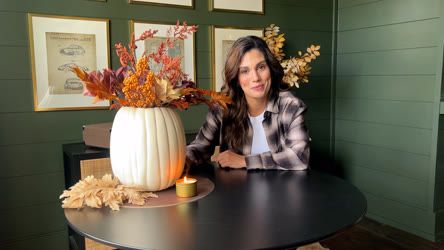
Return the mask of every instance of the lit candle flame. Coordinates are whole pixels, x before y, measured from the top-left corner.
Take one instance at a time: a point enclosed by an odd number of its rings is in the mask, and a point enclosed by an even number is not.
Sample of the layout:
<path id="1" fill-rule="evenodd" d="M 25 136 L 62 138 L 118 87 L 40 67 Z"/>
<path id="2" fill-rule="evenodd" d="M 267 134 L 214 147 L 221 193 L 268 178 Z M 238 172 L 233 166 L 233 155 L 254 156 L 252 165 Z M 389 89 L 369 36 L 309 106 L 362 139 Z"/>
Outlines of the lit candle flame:
<path id="1" fill-rule="evenodd" d="M 183 179 L 183 183 L 187 184 L 191 184 L 196 182 L 197 181 L 193 178 L 187 178 L 186 175 Z"/>

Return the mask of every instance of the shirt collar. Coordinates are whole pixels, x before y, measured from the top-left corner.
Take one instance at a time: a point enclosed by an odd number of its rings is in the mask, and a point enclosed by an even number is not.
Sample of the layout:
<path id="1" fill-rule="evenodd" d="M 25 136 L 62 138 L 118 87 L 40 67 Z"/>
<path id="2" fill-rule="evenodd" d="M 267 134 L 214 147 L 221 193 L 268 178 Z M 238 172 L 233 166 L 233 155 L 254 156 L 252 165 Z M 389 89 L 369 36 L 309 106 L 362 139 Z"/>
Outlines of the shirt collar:
<path id="1" fill-rule="evenodd" d="M 271 98 L 269 99 L 265 110 L 267 112 L 276 113 L 280 112 L 279 111 L 278 105 L 279 93 L 277 98 Z"/>

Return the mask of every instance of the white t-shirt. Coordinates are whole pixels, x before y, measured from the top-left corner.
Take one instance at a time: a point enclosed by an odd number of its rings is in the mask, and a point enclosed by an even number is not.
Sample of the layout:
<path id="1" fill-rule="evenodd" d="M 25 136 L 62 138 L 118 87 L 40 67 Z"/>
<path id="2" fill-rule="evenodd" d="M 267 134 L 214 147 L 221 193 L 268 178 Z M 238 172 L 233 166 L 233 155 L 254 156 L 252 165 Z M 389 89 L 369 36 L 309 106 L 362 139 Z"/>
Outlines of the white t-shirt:
<path id="1" fill-rule="evenodd" d="M 265 152 L 270 151 L 268 145 L 264 129 L 262 123 L 264 119 L 264 111 L 259 115 L 255 117 L 253 117 L 249 115 L 249 118 L 253 128 L 253 135 L 251 151 L 251 155 L 259 154 Z"/>

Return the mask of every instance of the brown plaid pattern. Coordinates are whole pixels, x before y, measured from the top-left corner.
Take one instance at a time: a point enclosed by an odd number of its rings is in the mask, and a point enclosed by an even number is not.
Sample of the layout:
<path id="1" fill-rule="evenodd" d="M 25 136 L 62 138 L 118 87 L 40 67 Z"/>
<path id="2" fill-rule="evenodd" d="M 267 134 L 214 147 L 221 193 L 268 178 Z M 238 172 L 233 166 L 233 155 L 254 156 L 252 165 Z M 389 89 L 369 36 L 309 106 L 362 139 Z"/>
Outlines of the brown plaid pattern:
<path id="1" fill-rule="evenodd" d="M 241 148 L 231 149 L 235 152 L 246 156 L 247 169 L 271 169 L 294 170 L 303 170 L 307 168 L 310 154 L 309 145 L 309 137 L 304 122 L 303 114 L 306 110 L 306 105 L 289 91 L 282 91 L 276 99 L 268 102 L 264 115 L 263 125 L 268 144 L 270 151 L 254 155 L 250 155 L 252 142 L 253 130 L 250 123 L 248 132 L 246 136 L 246 144 Z M 201 163 L 209 160 L 214 151 L 215 146 L 220 145 L 220 152 L 230 149 L 225 142 L 221 133 L 223 125 L 222 118 L 222 111 L 216 109 L 208 112 L 205 122 L 201 128 L 195 139 L 187 148 L 187 158 L 196 163 Z"/>

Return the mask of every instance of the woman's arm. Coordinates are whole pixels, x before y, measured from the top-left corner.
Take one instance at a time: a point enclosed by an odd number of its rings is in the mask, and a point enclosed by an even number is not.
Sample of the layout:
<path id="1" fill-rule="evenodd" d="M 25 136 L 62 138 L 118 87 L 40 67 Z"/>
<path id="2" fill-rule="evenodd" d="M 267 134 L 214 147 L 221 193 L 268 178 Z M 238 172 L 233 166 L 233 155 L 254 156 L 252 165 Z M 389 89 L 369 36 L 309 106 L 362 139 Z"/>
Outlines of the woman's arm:
<path id="1" fill-rule="evenodd" d="M 221 123 L 221 118 L 222 112 L 219 110 L 210 110 L 207 114 L 206 119 L 193 142 L 188 145 L 186 151 L 186 155 L 188 160 L 196 164 L 200 164 L 209 160 L 214 151 L 215 146 L 219 144 L 219 139 Z"/>
<path id="2" fill-rule="evenodd" d="M 246 156 L 246 165 L 247 169 L 273 169 L 296 170 L 306 170 L 308 166 L 310 152 L 309 145 L 309 137 L 304 122 L 303 114 L 306 109 L 305 105 L 302 103 L 297 106 L 295 112 L 291 112 L 296 108 L 292 105 L 284 111 L 283 117 L 285 118 L 286 113 L 293 113 L 288 117 L 291 117 L 291 121 L 288 128 L 284 134 L 285 138 L 285 143 L 279 147 L 279 151 L 273 153 L 269 151 L 259 154 Z"/>

